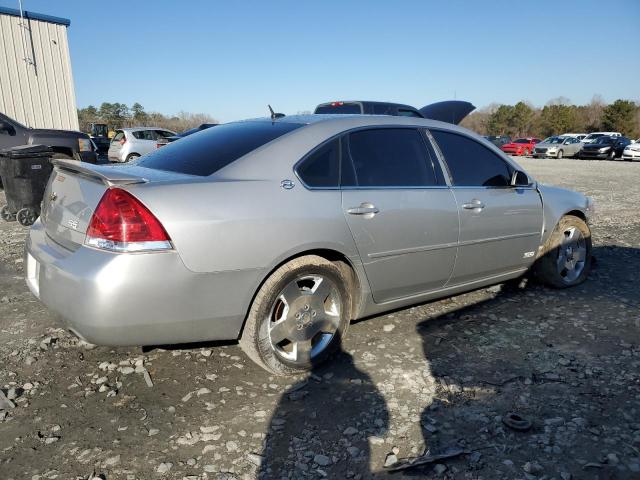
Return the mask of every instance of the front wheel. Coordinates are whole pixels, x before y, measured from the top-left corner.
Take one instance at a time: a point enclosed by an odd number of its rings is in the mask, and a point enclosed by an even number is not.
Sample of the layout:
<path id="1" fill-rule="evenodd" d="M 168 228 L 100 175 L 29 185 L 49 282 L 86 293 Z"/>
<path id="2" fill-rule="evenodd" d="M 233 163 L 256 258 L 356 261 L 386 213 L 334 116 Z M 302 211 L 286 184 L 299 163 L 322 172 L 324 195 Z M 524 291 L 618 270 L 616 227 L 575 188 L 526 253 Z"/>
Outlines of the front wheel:
<path id="1" fill-rule="evenodd" d="M 15 221 L 16 219 L 16 214 L 12 213 L 9 209 L 8 205 L 4 205 L 0 211 L 0 216 L 3 220 L 8 222 Z"/>
<path id="2" fill-rule="evenodd" d="M 336 264 L 318 256 L 308 255 L 293 260 L 278 268 L 265 282 L 257 293 L 250 310 L 240 341 L 240 346 L 249 357 L 260 366 L 277 375 L 289 375 L 308 371 L 324 361 L 339 348 L 351 318 L 351 282 L 348 274 Z"/>
<path id="3" fill-rule="evenodd" d="M 559 150 L 557 154 L 557 158 L 560 159 L 564 158 L 563 157 L 563 151 L 561 150 Z"/>
<path id="4" fill-rule="evenodd" d="M 609 154 L 608 157 L 609 160 L 615 160 L 615 155 L 616 157 L 615 150 L 612 149 Z"/>
<path id="5" fill-rule="evenodd" d="M 587 224 L 581 219 L 572 215 L 566 215 L 560 221 L 543 247 L 542 255 L 536 262 L 533 268 L 535 276 L 544 283 L 555 288 L 567 288 L 581 284 L 587 277 L 591 268 L 592 259 L 591 254 L 592 246 L 591 233 Z"/>
<path id="6" fill-rule="evenodd" d="M 24 226 L 31 226 L 36 221 L 38 217 L 38 213 L 35 209 L 31 207 L 27 207 L 22 209 L 17 212 L 16 216 L 18 223 Z"/>

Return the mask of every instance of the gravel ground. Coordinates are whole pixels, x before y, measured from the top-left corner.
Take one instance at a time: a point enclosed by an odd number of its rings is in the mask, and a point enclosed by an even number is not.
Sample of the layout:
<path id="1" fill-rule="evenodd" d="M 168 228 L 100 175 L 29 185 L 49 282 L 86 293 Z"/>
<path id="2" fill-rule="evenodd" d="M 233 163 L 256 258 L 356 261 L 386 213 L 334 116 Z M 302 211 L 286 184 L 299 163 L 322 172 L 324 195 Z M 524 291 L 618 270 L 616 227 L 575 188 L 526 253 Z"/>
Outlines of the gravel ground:
<path id="1" fill-rule="evenodd" d="M 25 230 L 15 223 L 0 223 L 0 388 L 0 479 L 204 479 L 303 478 L 620 479 L 640 478 L 640 294 L 636 286 L 640 269 L 640 221 L 636 212 L 640 201 L 640 163 L 524 159 L 521 163 L 539 180 L 583 191 L 596 199 L 599 214 L 592 224 L 597 265 L 585 285 L 566 291 L 550 290 L 527 280 L 516 286 L 492 287 L 352 324 L 341 355 L 334 362 L 298 379 L 273 378 L 246 359 L 236 344 L 184 346 L 146 351 L 87 346 L 57 327 L 52 315 L 30 295 L 24 284 L 21 259 Z M 426 451 L 448 457 L 392 474 L 386 467 L 401 459 L 420 456 Z M 523 433 L 504 425 L 508 413 L 516 413 L 533 424 Z"/>

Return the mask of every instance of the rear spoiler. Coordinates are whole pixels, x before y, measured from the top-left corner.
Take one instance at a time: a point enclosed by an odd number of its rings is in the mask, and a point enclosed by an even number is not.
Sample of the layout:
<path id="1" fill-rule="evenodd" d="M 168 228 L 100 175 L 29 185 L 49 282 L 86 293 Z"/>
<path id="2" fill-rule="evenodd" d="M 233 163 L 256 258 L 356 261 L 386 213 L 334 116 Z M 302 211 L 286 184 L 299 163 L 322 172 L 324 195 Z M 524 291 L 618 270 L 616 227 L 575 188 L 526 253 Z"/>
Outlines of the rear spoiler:
<path id="1" fill-rule="evenodd" d="M 109 166 L 103 166 L 91 164 L 74 160 L 60 159 L 53 159 L 52 164 L 60 170 L 72 172 L 94 180 L 98 180 L 108 186 L 124 185 L 142 183 L 148 182 L 148 180 L 142 177 L 125 173 L 120 169 Z"/>
<path id="2" fill-rule="evenodd" d="M 470 113 L 477 108 L 469 102 L 454 100 L 449 101 L 443 101 L 435 103 L 422 107 L 419 111 L 427 119 L 437 120 L 457 125 Z"/>

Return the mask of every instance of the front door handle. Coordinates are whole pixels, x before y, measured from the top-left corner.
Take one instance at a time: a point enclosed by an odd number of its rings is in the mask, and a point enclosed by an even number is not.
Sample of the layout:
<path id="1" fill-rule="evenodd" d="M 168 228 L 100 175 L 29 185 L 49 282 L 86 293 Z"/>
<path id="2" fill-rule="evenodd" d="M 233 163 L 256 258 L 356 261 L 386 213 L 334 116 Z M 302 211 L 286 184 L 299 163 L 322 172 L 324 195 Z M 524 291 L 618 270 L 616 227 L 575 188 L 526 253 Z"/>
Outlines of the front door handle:
<path id="1" fill-rule="evenodd" d="M 358 207 L 351 207 L 346 210 L 348 214 L 355 215 L 367 215 L 372 216 L 379 213 L 379 209 L 371 203 L 365 202 Z"/>
<path id="2" fill-rule="evenodd" d="M 477 210 L 479 211 L 485 208 L 485 204 L 481 202 L 481 201 L 477 199 L 472 199 L 471 202 L 463 204 L 462 206 L 464 209 L 473 210 Z"/>

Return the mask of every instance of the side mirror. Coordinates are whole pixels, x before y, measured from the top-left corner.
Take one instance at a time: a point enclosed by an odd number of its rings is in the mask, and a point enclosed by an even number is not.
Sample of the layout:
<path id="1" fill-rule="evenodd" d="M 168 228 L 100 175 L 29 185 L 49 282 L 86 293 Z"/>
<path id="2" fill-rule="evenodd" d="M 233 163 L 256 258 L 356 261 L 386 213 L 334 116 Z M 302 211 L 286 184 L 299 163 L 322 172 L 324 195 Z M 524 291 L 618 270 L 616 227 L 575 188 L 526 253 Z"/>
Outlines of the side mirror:
<path id="1" fill-rule="evenodd" d="M 8 122 L 0 121 L 0 133 L 9 134 L 7 135 L 14 136 L 16 133 L 14 127 L 9 123 Z"/>
<path id="2" fill-rule="evenodd" d="M 530 186 L 532 183 L 529 178 L 527 174 L 521 171 L 517 170 L 513 173 L 511 180 L 511 187 L 523 187 Z"/>

